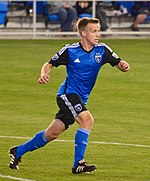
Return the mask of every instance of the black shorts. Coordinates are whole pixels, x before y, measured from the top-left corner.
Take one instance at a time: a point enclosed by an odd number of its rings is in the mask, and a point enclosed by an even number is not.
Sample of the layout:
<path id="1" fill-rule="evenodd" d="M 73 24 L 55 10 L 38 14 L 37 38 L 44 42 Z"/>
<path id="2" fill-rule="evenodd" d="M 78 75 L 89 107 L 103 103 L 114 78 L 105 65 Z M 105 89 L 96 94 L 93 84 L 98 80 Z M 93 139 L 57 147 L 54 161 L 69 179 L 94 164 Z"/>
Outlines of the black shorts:
<path id="1" fill-rule="evenodd" d="M 65 127 L 66 129 L 70 127 L 75 121 L 75 119 L 74 118 L 80 113 L 86 110 L 87 110 L 87 109 L 80 98 L 77 94 L 72 93 L 70 94 L 64 94 L 60 96 L 57 96 L 57 103 L 60 109 L 58 113 L 56 115 L 55 119 L 60 119 L 65 125 Z"/>
<path id="2" fill-rule="evenodd" d="M 147 16 L 150 15 L 150 9 L 149 9 L 146 7 L 141 7 L 138 12 L 138 14 L 146 14 Z"/>

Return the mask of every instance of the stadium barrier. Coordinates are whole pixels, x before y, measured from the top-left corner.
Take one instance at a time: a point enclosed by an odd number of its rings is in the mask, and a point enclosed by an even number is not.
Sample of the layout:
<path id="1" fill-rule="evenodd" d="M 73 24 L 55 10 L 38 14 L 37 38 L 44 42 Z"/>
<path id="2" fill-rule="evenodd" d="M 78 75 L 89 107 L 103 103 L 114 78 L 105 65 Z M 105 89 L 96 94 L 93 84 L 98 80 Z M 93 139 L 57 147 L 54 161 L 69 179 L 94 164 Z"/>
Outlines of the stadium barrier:
<path id="1" fill-rule="evenodd" d="M 0 38 L 12 38 L 10 37 L 19 38 L 28 38 L 32 39 L 47 38 L 59 38 L 65 36 L 73 37 L 73 38 L 77 37 L 78 39 L 78 32 L 75 31 L 71 32 L 57 32 L 48 30 L 44 28 L 41 28 L 37 27 L 37 5 L 36 1 L 37 2 L 39 1 L 44 2 L 45 0 L 33 0 L 33 16 L 28 18 L 30 19 L 30 28 L 27 30 L 25 30 L 27 29 L 22 27 L 17 29 L 18 28 L 8 28 L 10 29 L 5 28 L 1 28 L 0 31 Z M 118 25 L 118 29 L 112 31 L 111 33 L 111 37 L 115 37 L 120 36 L 118 37 L 125 36 L 136 36 L 136 38 L 139 37 L 143 36 L 149 38 L 150 36 L 150 31 L 146 31 L 146 29 L 138 32 L 133 32 L 126 29 L 127 30 L 121 30 L 121 32 Z M 97 0 L 91 0 L 93 1 L 93 5 L 92 10 L 93 8 L 92 14 L 94 18 L 95 16 L 95 9 L 96 1 L 99 1 Z M 32 1 L 30 0 L 13 0 L 14 3 L 15 2 Z M 101 35 L 110 35 L 110 32 L 101 32 Z M 62 3 L 62 0 L 46 0 L 48 1 L 61 1 Z M 19 16 L 14 16 L 12 17 L 8 17 L 11 18 L 16 18 Z M 21 19 L 26 17 L 20 17 L 20 23 L 22 22 Z M 109 18 L 115 18 L 110 16 Z M 9 0 L 10 3 L 12 0 Z M 83 0 L 78 0 L 81 1 Z M 32 18 L 32 23 L 31 21 Z"/>

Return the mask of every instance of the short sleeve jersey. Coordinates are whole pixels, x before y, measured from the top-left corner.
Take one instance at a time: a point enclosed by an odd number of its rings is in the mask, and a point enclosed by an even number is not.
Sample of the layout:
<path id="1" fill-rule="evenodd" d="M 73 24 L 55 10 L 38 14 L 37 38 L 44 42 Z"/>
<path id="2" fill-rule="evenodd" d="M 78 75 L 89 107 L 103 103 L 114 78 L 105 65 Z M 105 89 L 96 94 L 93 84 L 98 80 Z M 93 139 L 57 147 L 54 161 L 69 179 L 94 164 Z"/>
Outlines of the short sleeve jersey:
<path id="1" fill-rule="evenodd" d="M 72 93 L 78 94 L 84 104 L 86 104 L 89 96 L 96 81 L 96 79 L 101 68 L 104 64 L 108 63 L 112 66 L 113 66 L 117 65 L 120 61 L 121 60 L 106 44 L 100 43 L 96 45 L 89 51 L 85 51 L 82 46 L 80 42 L 72 44 L 66 45 L 58 52 L 58 53 L 53 56 L 49 62 L 51 64 L 56 67 L 60 65 L 66 65 L 67 76 L 63 83 L 61 85 L 58 91 L 57 95 L 67 94 Z"/>

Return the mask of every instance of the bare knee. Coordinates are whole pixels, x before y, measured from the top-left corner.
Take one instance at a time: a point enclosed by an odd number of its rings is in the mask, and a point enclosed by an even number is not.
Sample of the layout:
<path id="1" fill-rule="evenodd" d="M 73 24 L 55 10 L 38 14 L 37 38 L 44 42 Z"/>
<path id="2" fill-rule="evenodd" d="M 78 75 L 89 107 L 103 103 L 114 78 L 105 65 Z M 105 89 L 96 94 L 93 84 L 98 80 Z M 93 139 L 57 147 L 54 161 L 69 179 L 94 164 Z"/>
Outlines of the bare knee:
<path id="1" fill-rule="evenodd" d="M 86 123 L 89 127 L 89 129 L 91 129 L 94 123 L 94 121 L 93 117 L 89 117 L 86 121 Z"/>
<path id="2" fill-rule="evenodd" d="M 88 130 L 92 130 L 91 129 L 94 123 L 94 120 L 92 116 L 89 112 L 90 111 L 83 111 L 85 112 L 81 112 L 76 118 L 76 121 L 79 123 L 81 128 L 84 128 Z"/>
<path id="3" fill-rule="evenodd" d="M 54 140 L 58 138 L 59 134 L 57 133 L 53 130 L 54 131 L 47 129 L 45 132 L 45 136 L 48 141 L 50 141 Z"/>

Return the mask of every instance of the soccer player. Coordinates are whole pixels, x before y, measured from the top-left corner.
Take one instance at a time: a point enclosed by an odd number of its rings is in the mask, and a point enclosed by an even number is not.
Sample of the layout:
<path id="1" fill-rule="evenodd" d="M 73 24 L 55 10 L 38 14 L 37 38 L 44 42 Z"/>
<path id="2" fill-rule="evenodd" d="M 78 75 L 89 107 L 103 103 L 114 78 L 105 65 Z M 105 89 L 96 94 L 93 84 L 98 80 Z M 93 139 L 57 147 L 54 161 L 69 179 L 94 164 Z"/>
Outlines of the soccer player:
<path id="1" fill-rule="evenodd" d="M 56 53 L 49 61 L 42 66 L 41 71 L 40 77 L 38 81 L 41 85 L 49 82 L 50 78 L 50 73 L 53 67 L 57 67 L 60 65 L 65 65 L 66 67 L 67 75 L 65 81 L 61 85 L 58 91 L 57 96 L 57 102 L 59 110 L 55 118 L 48 128 L 36 134 L 33 138 L 19 146 L 15 146 L 10 149 L 10 154 L 11 160 L 8 168 L 14 169 L 18 169 L 18 165 L 21 160 L 21 158 L 26 152 L 35 150 L 46 145 L 49 142 L 55 139 L 63 132 L 67 129 L 76 121 L 79 125 L 75 137 L 75 145 L 74 162 L 72 168 L 72 173 L 76 174 L 84 172 L 92 172 L 98 168 L 95 164 L 87 164 L 84 160 L 85 153 L 88 142 L 88 138 L 94 122 L 93 118 L 86 106 L 89 96 L 95 83 L 96 79 L 101 67 L 108 62 L 112 67 L 116 66 L 120 71 L 127 72 L 130 68 L 129 64 L 120 58 L 106 45 L 102 43 L 99 43 L 100 33 L 100 23 L 98 19 L 94 18 L 81 18 L 77 23 L 77 28 L 81 37 L 80 42 L 64 46 L 61 50 Z"/>

